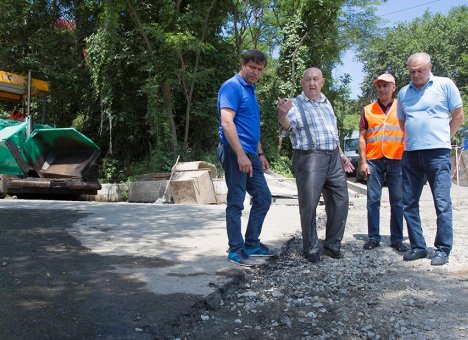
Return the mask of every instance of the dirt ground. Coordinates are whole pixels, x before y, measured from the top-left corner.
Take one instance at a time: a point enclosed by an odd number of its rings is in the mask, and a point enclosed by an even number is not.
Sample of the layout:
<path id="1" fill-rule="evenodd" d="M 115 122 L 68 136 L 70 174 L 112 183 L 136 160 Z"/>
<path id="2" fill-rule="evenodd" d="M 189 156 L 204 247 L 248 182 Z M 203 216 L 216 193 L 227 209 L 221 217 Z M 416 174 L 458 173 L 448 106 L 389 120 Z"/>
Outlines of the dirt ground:
<path id="1" fill-rule="evenodd" d="M 448 264 L 440 267 L 430 265 L 436 226 L 436 218 L 431 200 L 421 201 L 421 214 L 429 253 L 428 258 L 412 262 L 403 261 L 402 256 L 391 248 L 388 234 L 389 208 L 388 202 L 384 202 L 382 208 L 382 226 L 383 241 L 380 247 L 370 251 L 363 250 L 362 246 L 366 240 L 365 197 L 352 198 L 343 246 L 346 257 L 340 261 L 324 256 L 318 264 L 310 264 L 302 258 L 300 235 L 290 242 L 280 258 L 271 262 L 259 270 L 247 271 L 245 280 L 235 289 L 225 293 L 223 303 L 219 310 L 202 310 L 192 314 L 191 322 L 183 324 L 179 333 L 181 339 L 260 339 L 264 338 L 277 339 L 468 339 L 468 251 L 465 246 L 468 241 L 468 218 L 466 201 L 454 207 L 454 232 L 455 244 Z M 324 237 L 324 216 L 322 211 L 318 224 L 320 228 L 319 236 Z"/>
<path id="2" fill-rule="evenodd" d="M 346 259 L 336 260 L 326 257 L 319 264 L 311 264 L 300 256 L 300 237 L 292 239 L 279 258 L 268 262 L 260 268 L 243 270 L 234 282 L 216 292 L 210 299 L 219 303 L 207 303 L 189 294 L 159 295 L 146 291 L 140 282 L 112 271 L 113 265 L 151 267 L 156 268 L 166 264 L 159 258 L 113 256 L 98 256 L 83 246 L 67 232 L 67 228 L 85 216 L 85 212 L 66 212 L 62 210 L 18 209 L 0 210 L 0 339 L 56 339 L 63 338 L 86 339 L 287 339 L 462 339 L 468 337 L 468 247 L 468 200 L 454 201 L 455 241 L 449 264 L 441 267 L 430 266 L 430 259 L 406 262 L 388 246 L 388 201 L 382 205 L 382 246 L 370 252 L 361 249 L 366 237 L 365 196 L 351 197 L 348 222 L 343 243 Z M 431 247 L 434 240 L 436 221 L 431 200 L 421 201 L 421 213 L 427 245 Z M 319 223 L 321 239 L 325 221 L 321 207 Z"/>

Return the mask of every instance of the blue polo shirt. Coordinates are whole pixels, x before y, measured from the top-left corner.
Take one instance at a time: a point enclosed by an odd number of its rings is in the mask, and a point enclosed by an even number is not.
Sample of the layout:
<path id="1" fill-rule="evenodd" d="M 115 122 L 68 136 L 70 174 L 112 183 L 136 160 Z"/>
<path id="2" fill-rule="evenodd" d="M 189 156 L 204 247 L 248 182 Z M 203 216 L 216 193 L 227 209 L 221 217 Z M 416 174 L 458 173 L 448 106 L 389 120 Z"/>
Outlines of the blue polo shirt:
<path id="1" fill-rule="evenodd" d="M 218 93 L 218 101 L 217 106 L 218 110 L 219 124 L 218 132 L 220 140 L 224 145 L 228 144 L 221 123 L 221 108 L 227 108 L 235 111 L 234 123 L 236 127 L 241 145 L 245 151 L 252 154 L 256 154 L 258 145 L 260 141 L 260 110 L 257 101 L 255 91 L 255 85 L 247 83 L 238 73 L 236 75 L 224 82 L 221 87 Z"/>
<path id="2" fill-rule="evenodd" d="M 442 148 L 451 149 L 450 132 L 450 128 L 451 112 L 462 105 L 462 101 L 459 90 L 451 79 L 444 77 L 436 77 L 431 74 L 428 82 L 420 91 L 415 87 L 412 82 L 401 89 L 398 94 L 397 116 L 400 121 L 405 121 L 405 150 L 410 151 Z"/>

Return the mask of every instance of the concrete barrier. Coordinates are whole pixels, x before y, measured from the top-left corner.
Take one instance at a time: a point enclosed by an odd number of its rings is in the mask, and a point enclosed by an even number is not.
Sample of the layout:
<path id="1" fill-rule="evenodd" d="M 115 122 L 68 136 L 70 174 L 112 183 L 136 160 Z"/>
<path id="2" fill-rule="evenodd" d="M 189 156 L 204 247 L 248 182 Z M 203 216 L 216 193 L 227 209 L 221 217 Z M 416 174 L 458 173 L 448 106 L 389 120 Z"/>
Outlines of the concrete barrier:
<path id="1" fill-rule="evenodd" d="M 107 202 L 118 202 L 127 201 L 128 193 L 128 186 L 125 184 L 107 183 L 109 184 L 101 184 L 102 188 L 97 192 L 97 195 L 81 195 L 80 200 L 88 201 Z"/>
<path id="2" fill-rule="evenodd" d="M 358 194 L 365 195 L 367 195 L 367 185 L 365 184 L 355 182 L 351 182 L 350 180 L 347 181 L 348 189 Z"/>
<path id="3" fill-rule="evenodd" d="M 167 185 L 168 180 L 160 180 L 156 181 L 136 181 L 131 183 L 129 187 L 128 194 L 128 202 L 149 203 L 154 203 L 158 198 L 162 198 Z M 165 194 L 168 196 L 169 192 Z"/>
<path id="4" fill-rule="evenodd" d="M 158 198 L 162 198 L 168 182 L 168 180 L 146 180 L 141 181 L 136 181 L 129 184 L 102 184 L 102 189 L 98 191 L 98 195 L 82 195 L 80 200 L 103 202 L 119 202 L 126 201 L 136 203 L 154 203 Z M 269 179 L 268 183 L 271 189 L 273 198 L 273 204 L 278 204 L 297 205 L 297 196 L 294 182 L 286 182 L 287 185 L 280 183 L 276 180 Z M 226 204 L 227 189 L 224 178 L 215 178 L 213 181 L 217 204 Z M 366 195 L 367 191 L 366 185 L 361 183 L 356 183 L 348 180 L 348 189 L 354 193 L 360 195 Z M 245 206 L 250 205 L 250 196 L 246 194 Z M 171 189 L 169 186 L 166 196 L 171 197 Z"/>

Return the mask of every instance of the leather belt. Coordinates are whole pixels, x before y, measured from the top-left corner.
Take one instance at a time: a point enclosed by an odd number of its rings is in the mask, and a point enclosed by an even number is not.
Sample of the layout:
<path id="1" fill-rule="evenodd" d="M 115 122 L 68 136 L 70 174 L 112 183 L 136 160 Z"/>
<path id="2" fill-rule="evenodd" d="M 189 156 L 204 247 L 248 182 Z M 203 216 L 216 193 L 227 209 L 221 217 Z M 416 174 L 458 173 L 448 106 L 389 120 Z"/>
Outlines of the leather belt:
<path id="1" fill-rule="evenodd" d="M 301 149 L 294 149 L 293 151 L 298 154 L 302 155 L 306 155 L 314 153 L 331 154 L 336 150 L 331 150 L 313 149 L 309 149 L 305 150 Z"/>

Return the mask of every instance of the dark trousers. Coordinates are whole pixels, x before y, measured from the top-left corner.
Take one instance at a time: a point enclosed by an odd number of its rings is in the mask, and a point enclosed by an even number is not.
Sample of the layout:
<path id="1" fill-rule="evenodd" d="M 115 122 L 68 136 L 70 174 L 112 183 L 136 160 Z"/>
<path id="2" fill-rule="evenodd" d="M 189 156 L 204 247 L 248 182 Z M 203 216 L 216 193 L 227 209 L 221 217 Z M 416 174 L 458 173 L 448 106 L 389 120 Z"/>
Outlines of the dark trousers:
<path id="1" fill-rule="evenodd" d="M 299 207 L 301 223 L 304 253 L 315 253 L 319 251 L 319 242 L 316 227 L 316 210 L 321 194 L 323 194 L 325 203 L 325 209 L 327 218 L 326 227 L 326 236 L 322 247 L 334 250 L 340 250 L 348 213 L 348 209 L 349 199 L 346 178 L 338 148 L 332 151 L 317 151 L 306 153 L 295 150 L 293 157 L 293 166 L 298 192 Z"/>

